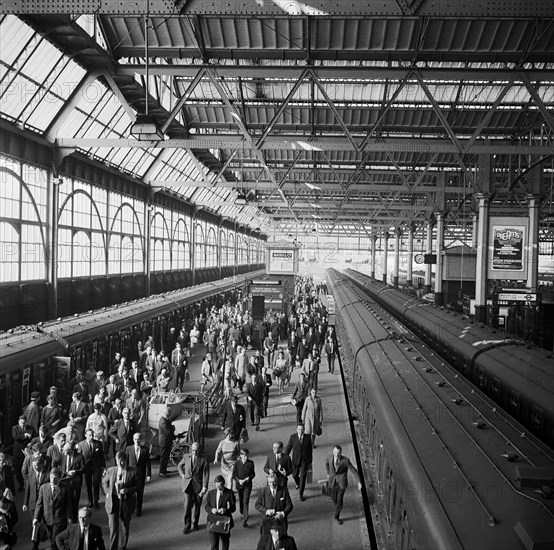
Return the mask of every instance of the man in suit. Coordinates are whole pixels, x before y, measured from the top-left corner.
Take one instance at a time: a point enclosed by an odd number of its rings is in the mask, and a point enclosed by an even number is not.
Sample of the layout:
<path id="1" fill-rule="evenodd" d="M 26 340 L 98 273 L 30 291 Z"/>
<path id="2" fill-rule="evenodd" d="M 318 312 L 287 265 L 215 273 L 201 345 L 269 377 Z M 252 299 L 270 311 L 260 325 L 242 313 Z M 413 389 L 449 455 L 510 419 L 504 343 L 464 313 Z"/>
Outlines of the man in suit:
<path id="1" fill-rule="evenodd" d="M 291 435 L 285 449 L 285 453 L 290 456 L 292 450 L 292 457 L 291 457 L 293 469 L 292 473 L 301 502 L 305 500 L 304 494 L 307 472 L 311 466 L 313 458 L 311 437 L 304 433 L 305 431 L 303 424 L 298 424 L 295 433 Z"/>
<path id="2" fill-rule="evenodd" d="M 77 440 L 80 441 L 84 439 L 84 435 L 87 419 L 89 415 L 89 411 L 87 403 L 83 399 L 80 391 L 75 391 L 72 396 L 72 402 L 69 411 L 69 419 L 74 422 L 74 428 L 77 433 Z"/>
<path id="3" fill-rule="evenodd" d="M 32 520 L 34 516 L 39 495 L 40 487 L 49 480 L 49 475 L 45 468 L 45 461 L 43 457 L 39 455 L 38 457 L 33 457 L 32 462 L 32 467 L 30 468 L 27 480 L 26 478 L 23 504 L 22 509 L 24 512 L 29 511 Z M 33 543 L 33 548 L 38 548 L 38 541 Z"/>
<path id="4" fill-rule="evenodd" d="M 24 480 L 22 474 L 22 468 L 25 457 L 24 450 L 27 445 L 31 440 L 33 435 L 32 428 L 26 424 L 26 420 L 24 416 L 20 416 L 18 420 L 18 424 L 12 427 L 13 451 L 12 455 L 13 457 L 13 465 L 15 474 L 19 484 L 19 490 L 24 491 Z"/>
<path id="5" fill-rule="evenodd" d="M 158 426 L 159 430 L 158 436 L 159 438 L 159 444 L 161 451 L 159 474 L 160 477 L 168 477 L 169 473 L 167 470 L 171 450 L 175 436 L 175 428 L 170 420 L 169 420 L 171 412 L 170 408 L 166 407 L 159 420 Z"/>
<path id="6" fill-rule="evenodd" d="M 61 484 L 66 486 L 71 501 L 72 511 L 71 519 L 76 523 L 82 484 L 82 479 L 85 469 L 85 465 L 83 457 L 76 449 L 72 443 L 67 442 L 64 447 L 61 468 L 62 475 Z"/>
<path id="7" fill-rule="evenodd" d="M 283 534 L 282 522 L 276 519 L 268 519 L 266 529 L 269 529 L 269 534 L 262 535 L 258 541 L 257 550 L 297 550 L 297 548 L 294 537 Z"/>
<path id="8" fill-rule="evenodd" d="M 251 374 L 251 381 L 246 386 L 247 397 L 250 407 L 250 412 L 251 424 L 256 426 L 255 430 L 259 430 L 260 419 L 263 415 L 263 400 L 265 389 L 265 382 L 258 380 L 258 376 L 255 374 Z"/>
<path id="9" fill-rule="evenodd" d="M 234 394 L 231 394 L 223 412 L 221 429 L 229 428 L 233 431 L 234 439 L 239 441 L 242 429 L 246 427 L 246 413 L 244 407 L 238 403 L 238 395 Z"/>
<path id="10" fill-rule="evenodd" d="M 221 475 L 217 475 L 214 481 L 216 487 L 207 493 L 207 500 L 205 509 L 208 514 L 220 516 L 226 516 L 230 517 L 230 529 L 232 529 L 234 524 L 232 515 L 236 510 L 235 496 L 233 491 L 225 487 L 225 478 Z M 230 542 L 230 532 L 227 534 L 216 532 L 210 532 L 210 538 L 211 550 L 219 550 L 219 543 L 221 540 L 221 550 L 228 550 Z M 208 523 L 210 523 L 210 516 L 208 516 Z"/>
<path id="11" fill-rule="evenodd" d="M 127 400 L 126 405 L 130 412 L 131 419 L 135 421 L 136 425 L 140 427 L 141 426 L 146 423 L 146 402 L 140 396 L 139 389 L 138 385 L 131 390 L 131 397 Z"/>
<path id="12" fill-rule="evenodd" d="M 288 477 L 293 471 L 293 468 L 291 459 L 287 454 L 283 453 L 283 442 L 279 441 L 273 442 L 273 451 L 267 458 L 264 467 L 264 472 L 269 475 L 273 474 L 276 476 L 278 487 L 287 487 Z"/>
<path id="13" fill-rule="evenodd" d="M 48 448 L 47 453 L 52 467 L 60 467 L 62 462 L 63 456 L 63 448 L 66 442 L 66 432 L 58 432 L 55 437 L 54 443 Z"/>
<path id="14" fill-rule="evenodd" d="M 50 482 L 42 485 L 39 490 L 39 495 L 33 521 L 33 526 L 39 524 L 42 520 L 46 524 L 50 537 L 52 548 L 56 549 L 56 536 L 66 528 L 68 520 L 71 516 L 71 500 L 65 487 L 60 486 L 61 472 L 60 468 L 53 468 L 50 472 Z"/>
<path id="15" fill-rule="evenodd" d="M 243 527 L 248 527 L 248 514 L 249 502 L 252 489 L 252 482 L 255 476 L 255 469 L 254 462 L 248 458 L 249 452 L 248 448 L 242 447 L 240 450 L 240 459 L 235 462 L 233 469 L 233 478 L 236 483 L 237 490 L 239 501 L 239 506 L 241 517 L 243 521 Z"/>
<path id="16" fill-rule="evenodd" d="M 255 507 L 257 511 L 261 514 L 262 520 L 267 519 L 277 519 L 281 521 L 283 534 L 287 534 L 288 523 L 287 519 L 293 508 L 292 500 L 286 487 L 279 487 L 277 483 L 277 478 L 273 473 L 267 476 L 267 485 L 263 490 L 259 491 Z M 268 534 L 269 527 L 267 522 L 262 521 L 261 530 L 261 534 Z"/>
<path id="17" fill-rule="evenodd" d="M 186 356 L 184 351 L 181 347 L 181 344 L 177 341 L 175 349 L 171 353 L 172 374 L 176 381 L 176 390 L 182 392 L 182 390 L 185 379 L 186 372 L 188 368 L 188 364 Z"/>
<path id="18" fill-rule="evenodd" d="M 108 515 L 108 520 L 110 532 L 110 550 L 124 550 L 127 546 L 129 535 L 131 517 L 136 505 L 136 477 L 135 470 L 128 467 L 126 452 L 120 451 L 116 455 L 116 465 L 108 469 L 102 480 L 102 485 L 105 496 L 105 508 Z"/>
<path id="19" fill-rule="evenodd" d="M 334 375 L 334 368 L 336 356 L 336 347 L 333 341 L 332 337 L 329 336 L 325 345 L 325 352 L 327 357 L 328 367 L 328 372 Z"/>
<path id="20" fill-rule="evenodd" d="M 143 500 L 145 485 L 151 478 L 151 462 L 149 449 L 143 445 L 141 434 L 137 432 L 133 436 L 133 445 L 127 447 L 126 451 L 129 467 L 135 469 L 136 475 L 137 499 L 136 516 L 140 517 L 142 513 Z"/>
<path id="21" fill-rule="evenodd" d="M 328 477 L 328 482 L 331 493 L 331 497 L 336 507 L 335 510 L 334 518 L 341 526 L 343 523 L 340 514 L 343 507 L 344 494 L 348 485 L 348 469 L 356 476 L 358 483 L 358 488 L 361 492 L 362 484 L 357 470 L 352 464 L 350 460 L 346 457 L 342 456 L 342 448 L 339 444 L 334 446 L 332 455 L 328 456 L 326 462 L 326 469 Z"/>
<path id="22" fill-rule="evenodd" d="M 292 396 L 292 402 L 295 406 L 297 411 L 297 424 L 302 423 L 302 412 L 306 398 L 308 397 L 309 389 L 309 385 L 305 375 L 302 371 L 299 375 L 299 380 L 296 385 L 295 389 Z"/>
<path id="23" fill-rule="evenodd" d="M 109 432 L 110 437 L 114 440 L 114 453 L 121 452 L 125 453 L 127 447 L 132 444 L 132 440 L 133 434 L 137 432 L 138 428 L 135 422 L 130 416 L 130 411 L 126 406 L 122 410 L 122 418 L 116 420 L 110 429 Z"/>
<path id="24" fill-rule="evenodd" d="M 105 546 L 102 533 L 101 527 L 97 525 L 91 524 L 92 509 L 84 507 L 79 510 L 78 517 L 78 524 L 71 524 L 63 531 L 56 536 L 56 542 L 60 550 L 105 550 Z"/>
<path id="25" fill-rule="evenodd" d="M 207 492 L 209 477 L 209 462 L 207 458 L 200 450 L 198 442 L 192 442 L 190 453 L 184 455 L 178 465 L 178 472 L 182 479 L 182 489 L 184 501 L 184 534 L 188 534 L 191 530 L 191 525 L 192 507 L 195 506 L 194 521 L 194 529 L 198 531 L 198 525 L 203 495 Z"/>
<path id="26" fill-rule="evenodd" d="M 13 472 L 11 464 L 8 463 L 8 459 L 5 453 L 0 452 L 0 484 L 2 483 L 15 495 L 15 486 Z"/>
<path id="27" fill-rule="evenodd" d="M 92 429 L 87 429 L 85 433 L 86 439 L 78 444 L 78 449 L 84 460 L 84 475 L 88 498 L 88 506 L 98 508 L 102 473 L 106 467 L 106 460 L 103 446 L 100 441 L 93 438 L 94 433 Z"/>

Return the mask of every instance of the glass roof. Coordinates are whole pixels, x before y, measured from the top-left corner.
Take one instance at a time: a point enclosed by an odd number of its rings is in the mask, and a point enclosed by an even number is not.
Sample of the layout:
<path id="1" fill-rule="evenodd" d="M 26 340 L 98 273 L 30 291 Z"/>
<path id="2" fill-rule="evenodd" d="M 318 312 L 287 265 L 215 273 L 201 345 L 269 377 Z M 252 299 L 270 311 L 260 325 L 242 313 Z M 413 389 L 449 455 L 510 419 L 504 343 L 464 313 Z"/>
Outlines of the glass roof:
<path id="1" fill-rule="evenodd" d="M 0 21 L 0 116 L 46 137 L 71 96 L 76 93 L 71 111 L 60 125 L 52 139 L 61 138 L 128 138 L 132 120 L 114 92 L 99 79 L 87 80 L 86 70 L 42 37 L 16 16 L 7 14 Z M 173 189 L 186 199 L 205 203 L 214 202 L 214 206 L 207 208 L 223 216 L 233 217 L 239 213 L 246 213 L 244 208 L 233 205 L 236 192 L 228 188 L 208 187 L 197 188 L 190 183 L 204 182 L 209 174 L 188 149 L 149 150 L 145 148 L 105 147 L 79 148 L 85 155 L 117 168 L 123 172 L 141 179 L 148 173 L 148 181 L 158 180 L 187 181 L 187 186 L 170 185 Z M 172 93 L 169 81 L 162 78 L 156 81 L 151 77 L 149 81 L 151 93 L 165 109 L 171 110 L 178 98 Z M 106 42 L 96 27 L 92 16 L 78 17 L 77 23 L 105 49 Z M 257 209 L 249 208 L 248 212 L 255 214 Z M 175 121 L 183 120 L 180 113 Z"/>

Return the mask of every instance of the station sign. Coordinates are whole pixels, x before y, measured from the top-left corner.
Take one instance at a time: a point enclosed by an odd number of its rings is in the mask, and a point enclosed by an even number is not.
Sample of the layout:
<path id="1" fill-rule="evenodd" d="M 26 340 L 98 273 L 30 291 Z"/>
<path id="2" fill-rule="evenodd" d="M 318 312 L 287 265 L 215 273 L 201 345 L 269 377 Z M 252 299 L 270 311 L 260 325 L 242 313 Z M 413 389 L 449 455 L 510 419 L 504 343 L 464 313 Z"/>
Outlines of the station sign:
<path id="1" fill-rule="evenodd" d="M 531 302 L 536 302 L 537 298 L 537 293 L 525 293 L 515 292 L 509 293 L 503 292 L 498 294 L 498 302 L 520 301 Z"/>

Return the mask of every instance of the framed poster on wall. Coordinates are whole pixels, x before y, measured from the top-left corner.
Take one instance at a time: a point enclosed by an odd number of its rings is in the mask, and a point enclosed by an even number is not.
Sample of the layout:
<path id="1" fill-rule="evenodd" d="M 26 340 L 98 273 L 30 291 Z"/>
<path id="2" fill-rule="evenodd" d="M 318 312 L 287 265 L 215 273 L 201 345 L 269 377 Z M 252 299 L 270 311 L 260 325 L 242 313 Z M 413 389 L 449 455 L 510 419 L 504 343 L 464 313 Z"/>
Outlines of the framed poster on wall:
<path id="1" fill-rule="evenodd" d="M 488 279 L 509 279 L 518 280 L 527 278 L 527 258 L 526 254 L 528 238 L 528 217 L 491 217 L 489 228 L 489 246 Z"/>

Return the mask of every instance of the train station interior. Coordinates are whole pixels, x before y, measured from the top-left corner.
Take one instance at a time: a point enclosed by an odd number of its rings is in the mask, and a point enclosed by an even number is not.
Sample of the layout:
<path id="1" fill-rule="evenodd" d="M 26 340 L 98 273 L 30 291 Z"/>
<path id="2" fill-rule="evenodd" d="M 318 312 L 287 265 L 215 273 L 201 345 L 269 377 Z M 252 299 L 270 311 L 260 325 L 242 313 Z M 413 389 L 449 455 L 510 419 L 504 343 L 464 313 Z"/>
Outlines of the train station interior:
<path id="1" fill-rule="evenodd" d="M 486 338 L 513 339 L 546 353 L 554 351 L 554 2 L 542 0 L 380 0 L 147 0 L 143 2 L 14 0 L 0 4 L 0 345 L 7 351 L 7 338 L 22 335 L 16 346 L 71 322 L 71 331 L 101 312 L 104 324 L 119 307 L 136 312 L 153 297 L 159 301 L 159 317 L 166 302 L 192 308 L 192 293 L 222 284 L 221 297 L 243 293 L 245 306 L 263 316 L 269 309 L 289 314 L 298 274 L 324 284 L 326 269 L 354 270 L 441 311 L 446 310 L 490 332 Z M 369 506 L 365 495 L 347 502 L 361 540 L 348 533 L 351 548 L 373 548 L 361 518 Z M 351 423 L 354 413 L 328 380 L 321 386 L 337 399 L 337 418 Z M 86 358 L 114 351 L 108 338 L 96 351 L 86 350 Z M 141 548 L 155 548 L 158 531 L 146 533 Z M 202 363 L 198 359 L 190 388 L 196 393 Z M 291 401 L 288 395 L 277 404 L 281 422 Z M 9 388 L 0 371 L 0 397 L 8 400 Z M 325 533 L 337 549 L 342 539 L 332 530 Z M 355 434 L 344 447 L 358 456 Z M 249 534 L 243 549 L 255 549 L 255 537 Z M 322 527 L 322 519 L 308 514 L 305 519 Z M 303 540 L 319 536 L 313 524 Z M 168 548 L 179 548 L 181 537 L 170 540 Z M 206 536 L 192 547 L 207 549 Z M 25 404 L 13 395 L 14 410 Z M 156 503 L 164 504 L 164 492 L 159 490 Z"/>

